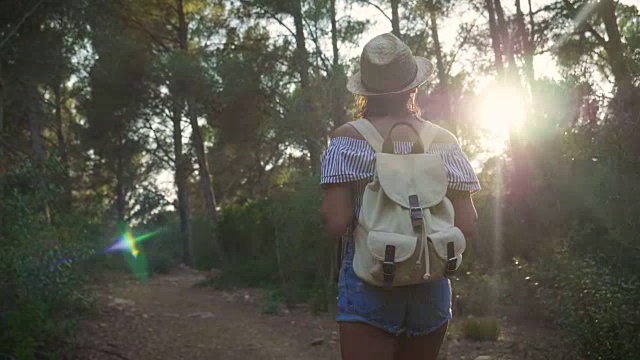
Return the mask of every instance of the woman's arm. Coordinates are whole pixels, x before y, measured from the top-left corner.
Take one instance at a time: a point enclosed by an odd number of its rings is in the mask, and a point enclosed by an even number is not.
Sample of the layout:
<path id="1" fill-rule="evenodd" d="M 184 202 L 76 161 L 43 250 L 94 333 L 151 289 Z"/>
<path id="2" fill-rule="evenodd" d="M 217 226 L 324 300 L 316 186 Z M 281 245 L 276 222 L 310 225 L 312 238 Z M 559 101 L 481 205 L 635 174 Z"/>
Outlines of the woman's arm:
<path id="1" fill-rule="evenodd" d="M 324 223 L 327 233 L 332 237 L 339 237 L 344 234 L 353 221 L 354 213 L 354 207 L 351 186 L 345 182 L 341 184 L 333 184 L 326 186 L 323 192 L 323 200 L 320 209 L 320 215 Z"/>
<path id="2" fill-rule="evenodd" d="M 478 216 L 472 200 L 470 192 L 466 191 L 448 190 L 447 195 L 453 205 L 455 214 L 454 225 L 460 229 L 464 233 L 466 238 L 472 238 L 476 229 L 476 223 Z"/>

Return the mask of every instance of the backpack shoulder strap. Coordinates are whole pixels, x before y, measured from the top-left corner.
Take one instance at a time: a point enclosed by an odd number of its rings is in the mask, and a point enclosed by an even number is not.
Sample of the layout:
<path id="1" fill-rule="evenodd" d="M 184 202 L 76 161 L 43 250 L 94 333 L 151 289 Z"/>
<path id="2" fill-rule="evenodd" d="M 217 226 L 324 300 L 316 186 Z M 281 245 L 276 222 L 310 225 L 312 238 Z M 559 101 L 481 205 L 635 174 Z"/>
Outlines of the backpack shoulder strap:
<path id="1" fill-rule="evenodd" d="M 420 135 L 424 148 L 425 153 L 429 151 L 431 145 L 438 134 L 439 130 L 438 126 L 437 126 L 430 122 L 425 119 L 420 130 Z"/>
<path id="2" fill-rule="evenodd" d="M 376 152 L 381 152 L 383 147 L 383 138 L 375 127 L 368 120 L 364 119 L 353 121 L 348 123 L 362 136 L 373 149 Z"/>

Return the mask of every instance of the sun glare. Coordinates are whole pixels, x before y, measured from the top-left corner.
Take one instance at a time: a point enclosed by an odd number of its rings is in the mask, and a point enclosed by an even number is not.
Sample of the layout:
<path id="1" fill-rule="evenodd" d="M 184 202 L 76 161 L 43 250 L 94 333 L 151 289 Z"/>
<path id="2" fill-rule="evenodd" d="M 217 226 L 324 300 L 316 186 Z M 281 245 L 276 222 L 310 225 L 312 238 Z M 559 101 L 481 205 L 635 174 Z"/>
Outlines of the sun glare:
<path id="1" fill-rule="evenodd" d="M 523 125 L 525 118 L 525 102 L 523 96 L 514 91 L 507 88 L 497 87 L 488 89 L 480 94 L 478 105 L 479 109 L 478 118 L 479 125 L 488 133 L 486 144 L 490 151 L 502 152 L 506 148 L 511 130 L 517 130 Z"/>

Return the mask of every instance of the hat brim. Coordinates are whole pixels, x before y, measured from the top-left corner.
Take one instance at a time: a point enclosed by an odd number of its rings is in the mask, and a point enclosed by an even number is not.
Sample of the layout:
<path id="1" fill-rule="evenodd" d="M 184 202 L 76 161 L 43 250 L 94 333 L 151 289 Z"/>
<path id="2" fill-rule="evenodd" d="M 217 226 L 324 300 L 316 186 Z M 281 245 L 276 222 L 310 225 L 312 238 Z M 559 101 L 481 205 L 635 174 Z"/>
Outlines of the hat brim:
<path id="1" fill-rule="evenodd" d="M 360 71 L 358 72 L 348 78 L 347 85 L 347 90 L 356 95 L 369 96 L 374 96 L 398 94 L 409 91 L 422 85 L 432 77 L 434 72 L 434 68 L 430 61 L 423 57 L 418 56 L 414 56 L 418 68 L 416 76 L 414 80 L 410 84 L 399 90 L 387 92 L 375 92 L 367 90 L 362 84 Z"/>

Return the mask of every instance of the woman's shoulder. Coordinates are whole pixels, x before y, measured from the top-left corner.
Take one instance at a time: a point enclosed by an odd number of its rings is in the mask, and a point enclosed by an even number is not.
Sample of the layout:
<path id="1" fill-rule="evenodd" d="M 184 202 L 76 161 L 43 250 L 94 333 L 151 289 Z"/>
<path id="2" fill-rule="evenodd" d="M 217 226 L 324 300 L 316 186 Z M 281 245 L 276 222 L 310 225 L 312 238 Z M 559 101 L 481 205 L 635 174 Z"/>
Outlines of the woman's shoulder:
<path id="1" fill-rule="evenodd" d="M 331 139 L 340 138 L 345 138 L 355 140 L 360 140 L 364 141 L 364 139 L 360 133 L 352 126 L 348 122 L 335 129 L 331 134 Z"/>
<path id="2" fill-rule="evenodd" d="M 436 132 L 433 142 L 435 144 L 452 144 L 457 145 L 458 141 L 455 135 L 448 130 L 441 126 L 432 122 L 426 120 L 422 120 L 422 121 L 431 125 L 432 131 Z M 348 123 L 346 123 L 334 130 L 331 134 L 332 139 L 340 138 L 344 141 L 351 142 L 351 140 L 356 140 L 365 141 L 362 135 L 352 126 Z"/>
<path id="3" fill-rule="evenodd" d="M 429 123 L 434 131 L 436 132 L 433 142 L 433 144 L 447 144 L 458 145 L 458 140 L 456 136 L 451 132 L 445 128 L 439 125 L 429 121 L 425 120 L 424 121 Z"/>

